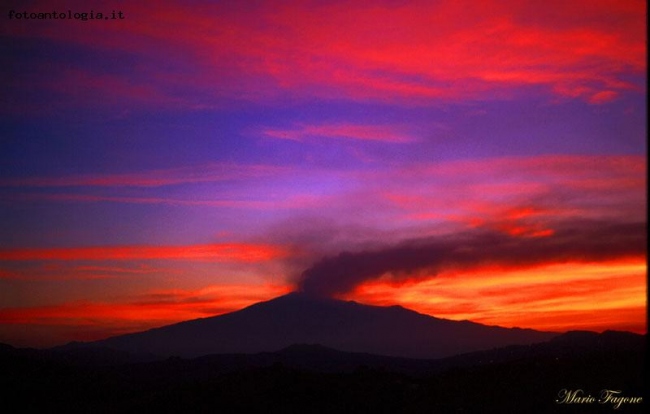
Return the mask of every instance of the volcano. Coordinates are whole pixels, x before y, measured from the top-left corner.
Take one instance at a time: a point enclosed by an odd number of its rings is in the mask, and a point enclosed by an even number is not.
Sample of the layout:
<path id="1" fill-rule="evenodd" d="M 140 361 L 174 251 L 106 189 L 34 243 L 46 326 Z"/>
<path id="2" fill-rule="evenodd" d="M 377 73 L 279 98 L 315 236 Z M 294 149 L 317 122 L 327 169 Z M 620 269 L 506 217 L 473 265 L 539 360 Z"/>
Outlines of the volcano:
<path id="1" fill-rule="evenodd" d="M 398 306 L 371 306 L 355 302 L 315 297 L 300 293 L 291 293 L 268 301 L 257 303 L 240 310 L 217 316 L 187 321 L 141 332 L 118 336 L 91 343 L 86 346 L 99 346 L 139 354 L 151 354 L 163 357 L 176 356 L 190 358 L 213 354 L 273 352 L 295 344 L 316 344 L 348 352 L 357 352 L 399 357 L 432 359 L 511 345 L 522 345 L 548 341 L 559 334 L 526 329 L 489 326 L 469 321 L 453 321 L 429 316 Z"/>

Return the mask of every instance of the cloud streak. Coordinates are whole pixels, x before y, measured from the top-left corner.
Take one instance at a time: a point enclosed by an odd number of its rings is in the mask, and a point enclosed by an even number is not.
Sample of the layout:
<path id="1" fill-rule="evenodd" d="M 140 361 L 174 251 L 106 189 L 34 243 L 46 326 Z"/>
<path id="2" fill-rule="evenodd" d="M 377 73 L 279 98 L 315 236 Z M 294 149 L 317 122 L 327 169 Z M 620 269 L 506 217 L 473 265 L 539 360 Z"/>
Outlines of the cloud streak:
<path id="1" fill-rule="evenodd" d="M 121 266 L 74 265 L 74 261 L 66 260 L 65 263 L 59 259 L 57 262 L 48 261 L 44 263 L 40 262 L 35 266 L 31 266 L 26 268 L 9 270 L 0 268 L 0 280 L 35 281 L 46 281 L 50 280 L 57 281 L 91 280 L 108 279 L 129 276 L 138 276 L 162 274 L 171 272 L 171 269 L 160 268 L 143 265 L 134 265 L 130 263 L 126 266 Z M 16 262 L 14 259 L 9 262 Z"/>
<path id="2" fill-rule="evenodd" d="M 322 125 L 303 125 L 290 129 L 264 129 L 261 133 L 265 136 L 273 138 L 300 141 L 311 138 L 345 139 L 391 143 L 407 143 L 415 141 L 413 137 L 393 126 L 379 125 L 337 124 L 324 124 Z"/>
<path id="3" fill-rule="evenodd" d="M 286 250 L 277 246 L 259 244 L 225 243 L 221 244 L 189 245 L 185 246 L 118 246 L 96 247 L 35 249 L 10 249 L 0 250 L 0 261 L 18 261 L 49 260 L 72 261 L 141 260 L 195 260 L 225 262 L 244 262 L 242 263 L 267 261 L 285 257 L 290 253 Z"/>
<path id="4" fill-rule="evenodd" d="M 278 166 L 256 165 L 242 165 L 222 163 L 223 164 L 212 164 L 196 167 L 183 167 L 167 169 L 153 170 L 131 173 L 80 175 L 56 177 L 38 177 L 4 178 L 0 179 L 0 187 L 78 187 L 82 186 L 89 187 L 159 187 L 184 184 L 206 183 L 276 176 L 288 172 L 288 168 Z"/>
<path id="5" fill-rule="evenodd" d="M 130 204 L 161 205 L 187 207 L 228 208 L 259 210 L 288 209 L 299 208 L 304 200 L 295 197 L 281 200 L 240 200 L 232 199 L 210 200 L 184 199 L 161 197 L 108 196 L 106 195 L 84 194 L 63 194 L 23 193 L 21 194 L 13 194 L 2 197 L 3 200 L 17 202 L 30 202 L 34 201 L 74 203 L 97 203 L 101 202 Z"/>

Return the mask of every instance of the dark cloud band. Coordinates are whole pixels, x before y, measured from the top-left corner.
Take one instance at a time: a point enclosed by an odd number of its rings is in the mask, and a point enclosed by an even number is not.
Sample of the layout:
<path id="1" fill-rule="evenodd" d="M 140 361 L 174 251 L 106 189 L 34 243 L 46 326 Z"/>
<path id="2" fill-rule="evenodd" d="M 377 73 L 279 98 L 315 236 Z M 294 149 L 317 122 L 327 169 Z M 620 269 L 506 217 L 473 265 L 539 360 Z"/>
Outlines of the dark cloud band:
<path id="1" fill-rule="evenodd" d="M 579 224 L 558 226 L 550 237 L 515 237 L 495 231 L 477 231 L 445 236 L 408 240 L 396 245 L 374 250 L 354 252 L 343 252 L 335 256 L 325 257 L 304 271 L 298 278 L 298 290 L 312 295 L 329 296 L 348 292 L 364 282 L 385 276 L 394 281 L 399 281 L 427 276 L 434 276 L 445 270 L 478 268 L 483 266 L 524 267 L 547 263 L 576 262 L 594 262 L 644 256 L 647 249 L 647 223 L 584 222 Z"/>

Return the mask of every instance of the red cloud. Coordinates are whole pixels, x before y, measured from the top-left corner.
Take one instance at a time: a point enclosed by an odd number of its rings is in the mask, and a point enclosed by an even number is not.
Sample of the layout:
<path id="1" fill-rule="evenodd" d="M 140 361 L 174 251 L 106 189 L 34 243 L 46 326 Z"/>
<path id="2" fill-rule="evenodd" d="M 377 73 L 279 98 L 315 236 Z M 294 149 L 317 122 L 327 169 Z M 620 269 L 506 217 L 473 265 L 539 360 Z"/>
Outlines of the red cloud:
<path id="1" fill-rule="evenodd" d="M 167 260 L 199 260 L 223 262 L 258 262 L 287 257 L 290 252 L 278 246 L 255 244 L 230 243 L 226 244 L 193 245 L 183 246 L 120 246 L 65 248 L 35 249 L 18 249 L 0 250 L 0 261 L 64 260 L 88 260 L 93 261 L 116 260 L 158 259 Z"/>
<path id="2" fill-rule="evenodd" d="M 188 8 L 179 3 L 142 2 L 124 4 L 127 17 L 124 21 L 76 25 L 66 24 L 65 29 L 51 21 L 11 21 L 5 27 L 9 37 L 40 37 L 138 57 L 149 65 L 135 65 L 129 79 L 139 79 L 137 86 L 100 71 L 85 72 L 80 78 L 80 89 L 69 92 L 86 94 L 82 99 L 96 101 L 89 92 L 101 90 L 103 96 L 114 96 L 157 104 L 197 107 L 222 105 L 221 98 L 267 99 L 279 96 L 312 96 L 361 100 L 398 101 L 417 104 L 440 100 L 509 96 L 526 87 L 542 87 L 561 97 L 581 99 L 595 104 L 604 103 L 629 90 L 644 91 L 644 86 L 630 79 L 643 77 L 646 69 L 646 6 L 644 1 L 581 1 L 546 3 L 537 1 L 501 0 L 473 2 L 447 0 L 438 2 L 376 3 L 340 2 L 329 4 L 284 3 L 273 7 L 263 5 L 235 8 L 226 3 L 205 4 L 198 8 Z M 60 75 L 53 74 L 45 88 L 55 88 Z M 168 59 L 170 51 L 180 58 L 171 64 Z M 36 9 L 46 7 L 36 2 L 29 6 Z M 25 82 L 18 75 L 13 83 Z M 193 95 L 178 92 L 192 90 Z"/>
<path id="3" fill-rule="evenodd" d="M 80 340 L 97 340 L 108 336 L 144 330 L 181 321 L 217 315 L 237 310 L 254 303 L 288 293 L 290 287 L 271 285 L 219 285 L 193 291 L 186 290 L 154 291 L 133 298 L 129 301 L 113 303 L 103 302 L 74 302 L 45 306 L 6 308 L 0 309 L 0 336 L 5 335 L 19 339 L 25 337 L 25 330 L 31 332 L 30 338 L 23 338 L 30 346 L 47 346 L 58 345 L 55 341 L 59 336 L 61 341 Z M 43 332 L 47 334 L 38 336 Z"/>
<path id="4" fill-rule="evenodd" d="M 646 158 L 641 156 L 542 156 L 538 157 L 519 157 L 426 164 L 416 164 L 398 169 L 378 171 L 361 176 L 367 195 L 365 204 L 378 206 L 407 222 L 415 222 L 422 228 L 423 222 L 452 223 L 472 227 L 483 227 L 515 234 L 544 236 L 552 233 L 554 223 L 560 220 L 611 218 L 645 220 Z"/>

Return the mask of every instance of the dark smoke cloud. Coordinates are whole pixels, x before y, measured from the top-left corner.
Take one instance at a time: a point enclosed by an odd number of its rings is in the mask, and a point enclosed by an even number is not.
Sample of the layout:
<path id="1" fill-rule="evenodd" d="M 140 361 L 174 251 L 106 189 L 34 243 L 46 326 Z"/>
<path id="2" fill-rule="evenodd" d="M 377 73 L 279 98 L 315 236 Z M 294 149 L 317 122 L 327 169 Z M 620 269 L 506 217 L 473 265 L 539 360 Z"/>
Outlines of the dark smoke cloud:
<path id="1" fill-rule="evenodd" d="M 507 267 L 525 267 L 539 264 L 575 261 L 581 262 L 602 261 L 628 257 L 646 256 L 647 244 L 647 223 L 585 222 L 571 226 L 556 226 L 554 235 L 547 237 L 515 237 L 496 231 L 477 231 L 439 237 L 409 240 L 396 245 L 374 250 L 354 252 L 343 252 L 335 256 L 325 257 L 300 274 L 297 285 L 299 291 L 316 296 L 331 296 L 348 292 L 364 282 L 386 275 L 394 281 L 399 281 L 418 278 L 418 274 L 435 275 L 445 270 L 458 269 L 470 269 L 488 265 Z"/>

